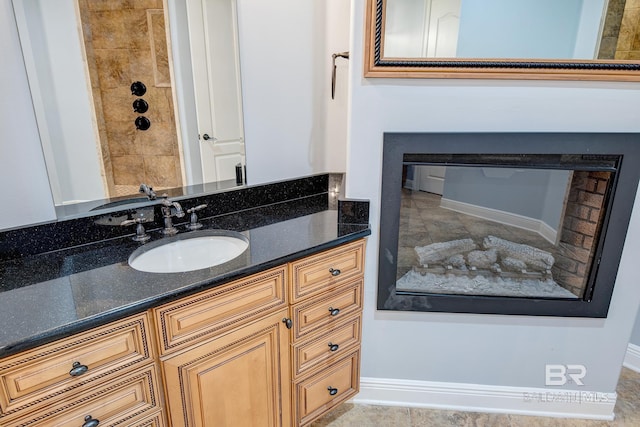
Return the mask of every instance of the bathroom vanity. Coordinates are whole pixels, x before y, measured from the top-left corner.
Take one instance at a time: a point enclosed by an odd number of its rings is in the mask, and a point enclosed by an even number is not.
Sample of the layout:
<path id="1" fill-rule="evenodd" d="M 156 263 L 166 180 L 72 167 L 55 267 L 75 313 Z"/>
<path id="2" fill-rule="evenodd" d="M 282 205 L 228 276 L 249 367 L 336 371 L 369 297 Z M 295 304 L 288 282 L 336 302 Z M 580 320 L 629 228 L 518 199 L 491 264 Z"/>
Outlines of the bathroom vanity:
<path id="1" fill-rule="evenodd" d="M 247 236 L 250 248 L 233 261 L 214 267 L 184 273 L 148 273 L 134 270 L 126 262 L 127 254 L 140 245 L 129 236 L 54 252 L 24 256 L 3 262 L 0 308 L 4 310 L 4 332 L 0 337 L 0 426 L 76 425 L 86 427 L 121 425 L 134 426 L 259 425 L 281 426 L 306 425 L 358 392 L 365 239 L 370 232 L 368 224 L 345 224 L 340 211 L 319 206 L 312 213 L 288 209 L 284 203 L 267 220 L 263 211 L 232 215 L 241 226 L 231 227 Z M 213 229 L 225 222 L 221 217 L 203 218 L 204 229 Z M 15 280 L 13 289 L 8 283 L 12 276 Z M 30 269 L 32 280 L 26 281 Z"/>

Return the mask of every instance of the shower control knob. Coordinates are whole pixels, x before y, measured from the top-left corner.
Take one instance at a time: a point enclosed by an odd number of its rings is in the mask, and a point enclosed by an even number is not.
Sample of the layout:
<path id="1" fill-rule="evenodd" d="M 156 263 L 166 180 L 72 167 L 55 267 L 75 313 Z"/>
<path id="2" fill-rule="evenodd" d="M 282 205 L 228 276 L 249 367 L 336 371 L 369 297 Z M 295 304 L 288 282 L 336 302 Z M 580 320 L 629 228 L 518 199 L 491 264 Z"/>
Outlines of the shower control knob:
<path id="1" fill-rule="evenodd" d="M 151 125 L 151 124 L 150 120 L 144 116 L 139 116 L 139 117 L 135 119 L 135 125 L 138 130 L 145 131 L 149 129 Z"/>
<path id="2" fill-rule="evenodd" d="M 137 96 L 143 96 L 146 92 L 147 88 L 146 88 L 145 84 L 139 81 L 138 81 L 131 83 L 131 94 Z"/>
<path id="3" fill-rule="evenodd" d="M 133 108 L 134 112 L 139 113 L 144 113 L 148 111 L 149 106 L 147 102 L 143 99 L 139 98 L 140 99 L 136 99 L 133 103 Z"/>

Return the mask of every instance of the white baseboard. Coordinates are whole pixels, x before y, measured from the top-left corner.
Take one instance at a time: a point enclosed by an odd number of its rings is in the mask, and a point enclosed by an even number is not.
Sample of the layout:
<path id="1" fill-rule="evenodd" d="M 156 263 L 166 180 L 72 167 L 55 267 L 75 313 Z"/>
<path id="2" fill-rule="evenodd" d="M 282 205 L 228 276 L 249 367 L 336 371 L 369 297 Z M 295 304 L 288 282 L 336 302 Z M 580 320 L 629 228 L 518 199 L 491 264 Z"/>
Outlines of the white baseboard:
<path id="1" fill-rule="evenodd" d="M 624 361 L 623 366 L 627 368 L 640 373 L 640 346 L 633 344 L 629 343 Z"/>
<path id="2" fill-rule="evenodd" d="M 556 244 L 557 231 L 541 220 L 532 218 L 517 214 L 476 205 L 470 204 L 449 199 L 442 197 L 440 207 L 476 217 L 511 226 L 535 232 L 553 244 Z"/>
<path id="3" fill-rule="evenodd" d="M 617 394 L 574 390 L 565 390 L 549 388 L 531 388 L 492 386 L 483 385 L 371 378 L 361 378 L 360 393 L 352 400 L 356 403 L 387 406 L 418 407 L 464 411 L 515 414 L 551 417 L 613 420 Z"/>

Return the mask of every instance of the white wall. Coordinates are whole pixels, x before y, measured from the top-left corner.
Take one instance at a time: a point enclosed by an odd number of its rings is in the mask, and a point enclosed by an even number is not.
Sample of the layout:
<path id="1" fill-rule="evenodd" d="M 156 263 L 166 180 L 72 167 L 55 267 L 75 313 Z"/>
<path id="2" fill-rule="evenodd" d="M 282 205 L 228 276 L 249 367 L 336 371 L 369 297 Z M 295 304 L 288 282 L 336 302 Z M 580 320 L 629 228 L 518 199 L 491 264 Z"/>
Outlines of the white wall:
<path id="1" fill-rule="evenodd" d="M 251 0 L 238 0 L 241 65 L 248 182 L 254 184 L 329 171 L 338 172 L 344 171 L 346 123 L 341 123 L 341 114 L 330 112 L 334 108 L 345 110 L 346 101 L 344 64 L 340 64 L 342 78 L 338 83 L 340 100 L 332 103 L 330 97 L 331 53 L 347 49 L 349 20 L 346 0 L 313 0 L 309 1 L 289 0 L 275 0 L 267 2 L 258 2 Z M 332 131 L 327 129 L 327 122 L 339 130 L 342 125 L 345 131 Z"/>
<path id="2" fill-rule="evenodd" d="M 637 346 L 640 346 L 640 310 L 637 315 L 630 342 L 631 343 Z"/>
<path id="3" fill-rule="evenodd" d="M 34 105 L 49 169 L 49 175 L 56 204 L 79 202 L 106 198 L 106 193 L 101 171 L 101 159 L 98 152 L 97 133 L 94 126 L 92 99 L 86 77 L 86 65 L 78 27 L 74 0 L 24 0 L 17 3 L 22 41 L 29 53 L 25 59 L 35 100 Z"/>
<path id="4" fill-rule="evenodd" d="M 640 84 L 579 82 L 363 79 L 363 62 L 364 0 L 353 0 L 351 79 L 351 111 L 347 169 L 347 196 L 371 199 L 370 220 L 373 232 L 368 241 L 366 258 L 362 363 L 361 376 L 366 377 L 525 387 L 544 387 L 544 367 L 546 363 L 584 364 L 588 370 L 583 390 L 614 392 L 640 299 L 640 285 L 635 266 L 640 255 L 640 199 L 636 199 L 634 211 L 607 320 L 434 313 L 388 312 L 376 311 L 377 262 L 378 255 L 382 137 L 384 131 L 519 131 L 581 131 L 640 132 L 640 111 L 637 107 Z"/>
<path id="5" fill-rule="evenodd" d="M 0 52 L 2 52 L 2 66 L 0 66 L 0 137 L 0 180 L 3 184 L 0 193 L 4 208 L 0 217 L 0 229 L 15 227 L 24 224 L 42 222 L 56 218 L 52 200 L 33 110 L 28 85 L 12 8 L 11 0 L 0 0 Z"/>

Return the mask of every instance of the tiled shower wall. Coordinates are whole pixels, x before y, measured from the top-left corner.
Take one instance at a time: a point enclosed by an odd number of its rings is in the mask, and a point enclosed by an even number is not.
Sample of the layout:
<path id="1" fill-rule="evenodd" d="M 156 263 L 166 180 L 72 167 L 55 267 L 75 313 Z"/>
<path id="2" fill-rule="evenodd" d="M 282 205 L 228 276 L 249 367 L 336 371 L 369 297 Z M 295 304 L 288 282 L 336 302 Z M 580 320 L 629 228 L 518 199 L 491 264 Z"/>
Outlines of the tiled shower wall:
<path id="1" fill-rule="evenodd" d="M 640 59 L 640 0 L 626 0 L 618 41 L 615 59 L 630 60 L 636 60 Z"/>
<path id="2" fill-rule="evenodd" d="M 169 69 L 169 56 L 166 42 L 163 0 L 78 0 L 93 96 L 106 180 L 111 197 L 136 193 L 140 184 L 144 182 L 158 189 L 182 186 L 180 149 L 177 137 Z M 137 130 L 134 123 L 139 114 L 133 111 L 132 103 L 137 97 L 131 94 L 130 85 L 137 80 L 143 82 L 147 88 L 146 94 L 141 97 L 149 103 L 149 110 L 143 115 L 151 121 L 151 127 L 146 131 Z"/>
<path id="3" fill-rule="evenodd" d="M 625 0 L 609 0 L 607 8 L 601 41 L 597 59 L 615 59 L 618 41 L 620 33 L 620 29 L 625 9 Z"/>

